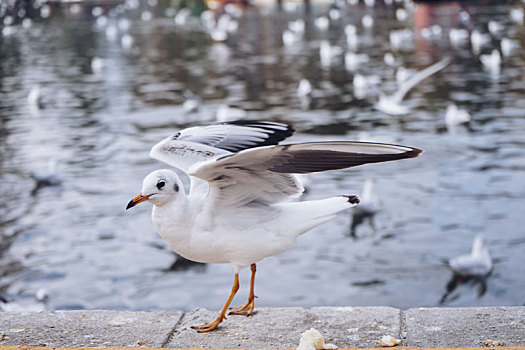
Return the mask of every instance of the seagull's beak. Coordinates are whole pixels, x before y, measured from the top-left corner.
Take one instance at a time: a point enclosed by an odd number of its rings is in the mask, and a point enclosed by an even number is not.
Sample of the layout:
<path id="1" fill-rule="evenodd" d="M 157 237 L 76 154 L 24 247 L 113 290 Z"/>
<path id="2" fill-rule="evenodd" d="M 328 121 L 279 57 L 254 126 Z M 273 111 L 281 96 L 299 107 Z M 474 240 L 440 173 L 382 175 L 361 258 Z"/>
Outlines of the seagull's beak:
<path id="1" fill-rule="evenodd" d="M 152 195 L 153 194 L 145 195 L 145 196 L 140 193 L 137 196 L 130 200 L 126 207 L 126 210 L 136 205 L 149 199 Z"/>

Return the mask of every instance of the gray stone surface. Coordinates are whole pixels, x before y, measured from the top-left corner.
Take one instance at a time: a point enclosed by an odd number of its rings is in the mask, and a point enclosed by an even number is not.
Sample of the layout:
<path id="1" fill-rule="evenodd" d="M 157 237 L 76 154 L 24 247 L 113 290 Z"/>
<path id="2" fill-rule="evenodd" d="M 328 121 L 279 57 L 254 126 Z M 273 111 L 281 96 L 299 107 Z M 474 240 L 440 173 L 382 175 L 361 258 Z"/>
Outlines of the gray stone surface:
<path id="1" fill-rule="evenodd" d="M 384 335 L 399 337 L 400 327 L 400 310 L 388 307 L 319 307 L 310 309 L 296 308 L 258 308 L 256 314 L 251 317 L 233 315 L 223 322 L 218 330 L 208 333 L 198 333 L 190 328 L 193 325 L 199 325 L 214 320 L 218 313 L 203 309 L 198 309 L 188 313 L 184 316 L 174 335 L 166 347 L 171 348 L 193 348 L 197 347 L 234 349 L 239 348 L 262 349 L 293 349 L 298 346 L 301 334 L 311 328 L 318 330 L 323 336 L 326 342 L 336 344 L 339 348 L 362 347 L 374 347 L 378 346 L 376 342 Z"/>
<path id="2" fill-rule="evenodd" d="M 217 317 L 217 312 L 204 309 L 199 309 L 186 313 L 179 311 L 64 311 L 33 313 L 0 312 L 0 346 L 27 345 L 44 345 L 50 347 L 108 347 L 197 348 L 295 349 L 298 345 L 301 334 L 312 327 L 321 332 L 326 342 L 335 344 L 340 348 L 378 347 L 377 341 L 386 334 L 398 338 L 401 331 L 406 335 L 406 345 L 427 348 L 460 347 L 479 347 L 491 345 L 503 345 L 509 347 L 525 346 L 525 307 L 432 308 L 420 308 L 403 311 L 388 307 L 319 307 L 310 309 L 296 308 L 259 308 L 253 317 L 229 316 L 215 332 L 201 334 L 189 328 L 193 325 L 205 324 Z"/>
<path id="3" fill-rule="evenodd" d="M 405 310 L 405 317 L 407 336 L 407 346 L 428 347 L 477 347 L 489 345 L 520 346 L 525 346 L 525 307 L 478 307 L 474 308 L 422 308 Z"/>
<path id="4" fill-rule="evenodd" d="M 183 315 L 181 311 L 136 312 L 128 311 L 58 311 L 54 312 L 26 313 L 4 312 L 0 313 L 0 346 L 13 345 L 37 345 L 53 347 L 99 347 L 122 346 L 139 346 L 160 347 L 165 343 L 174 327 Z"/>

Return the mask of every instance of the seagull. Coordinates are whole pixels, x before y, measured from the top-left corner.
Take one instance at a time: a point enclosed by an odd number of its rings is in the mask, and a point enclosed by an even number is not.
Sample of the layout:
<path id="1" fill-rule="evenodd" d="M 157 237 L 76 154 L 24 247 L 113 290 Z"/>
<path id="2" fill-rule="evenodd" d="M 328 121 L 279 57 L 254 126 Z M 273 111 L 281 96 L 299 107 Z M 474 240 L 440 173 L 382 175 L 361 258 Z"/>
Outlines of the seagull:
<path id="1" fill-rule="evenodd" d="M 378 102 L 375 106 L 378 110 L 390 115 L 404 115 L 410 113 L 410 107 L 401 104 L 404 97 L 413 87 L 423 80 L 443 69 L 450 63 L 450 58 L 446 57 L 434 64 L 418 72 L 402 83 L 397 91 L 391 95 L 381 95 Z"/>
<path id="2" fill-rule="evenodd" d="M 303 109 L 308 109 L 311 103 L 312 99 L 312 94 L 313 90 L 311 82 L 307 79 L 303 78 L 299 82 L 296 93 L 299 100 Z"/>
<path id="3" fill-rule="evenodd" d="M 505 56 L 510 56 L 512 53 L 520 48 L 520 42 L 517 40 L 515 40 L 503 37 L 501 40 L 500 45 L 501 51 L 504 57 Z"/>
<path id="4" fill-rule="evenodd" d="M 480 55 L 480 61 L 482 62 L 484 69 L 490 72 L 492 76 L 496 77 L 499 75 L 501 67 L 501 56 L 498 50 L 494 49 L 495 50 L 492 50 L 491 54 Z"/>
<path id="5" fill-rule="evenodd" d="M 96 56 L 92 58 L 91 63 L 91 69 L 94 74 L 100 74 L 102 73 L 105 66 L 105 60 L 102 58 Z"/>
<path id="6" fill-rule="evenodd" d="M 361 22 L 363 27 L 367 29 L 368 29 L 372 28 L 374 24 L 374 20 L 372 16 L 367 14 L 362 17 L 362 21 Z"/>
<path id="7" fill-rule="evenodd" d="M 462 255 L 445 262 L 446 266 L 452 270 L 453 275 L 446 288 L 447 290 L 440 300 L 440 304 L 444 303 L 449 295 L 461 284 L 468 282 L 479 283 L 478 297 L 482 296 L 486 290 L 486 279 L 491 274 L 493 267 L 493 262 L 484 239 L 482 235 L 477 235 L 474 239 L 472 249 L 470 254 Z"/>
<path id="8" fill-rule="evenodd" d="M 483 236 L 477 235 L 474 239 L 471 253 L 466 255 L 462 255 L 452 259 L 448 263 L 448 265 L 452 271 L 463 276 L 470 276 L 483 277 L 488 275 L 492 270 L 492 260 L 488 250 Z"/>
<path id="9" fill-rule="evenodd" d="M 486 45 L 490 42 L 491 38 L 489 34 L 483 34 L 479 31 L 474 29 L 470 35 L 470 38 L 472 50 L 474 54 L 478 54 L 481 52 L 481 48 Z"/>
<path id="10" fill-rule="evenodd" d="M 200 102 L 199 98 L 194 95 L 191 91 L 185 91 L 183 95 L 185 99 L 182 105 L 182 107 L 185 113 L 188 114 L 194 113 L 198 111 L 200 106 Z"/>
<path id="11" fill-rule="evenodd" d="M 449 32 L 449 37 L 450 41 L 453 45 L 454 46 L 458 46 L 469 38 L 469 34 L 467 30 L 462 28 L 451 28 Z"/>
<path id="12" fill-rule="evenodd" d="M 357 239 L 356 228 L 361 224 L 362 224 L 366 219 L 375 233 L 374 217 L 379 210 L 379 205 L 378 198 L 374 196 L 373 189 L 373 182 L 368 179 L 364 183 L 362 192 L 360 196 L 360 205 L 355 207 L 352 211 L 352 221 L 350 227 L 350 235 L 352 238 Z"/>
<path id="13" fill-rule="evenodd" d="M 358 67 L 363 63 L 367 63 L 369 60 L 369 56 L 366 54 L 357 54 L 353 51 L 349 51 L 345 53 L 344 60 L 345 67 L 347 71 L 353 72 L 357 71 Z"/>
<path id="14" fill-rule="evenodd" d="M 467 125 L 471 120 L 471 116 L 468 111 L 458 108 L 455 104 L 451 103 L 447 107 L 445 114 L 445 121 L 448 131 L 453 133 L 458 125 Z"/>
<path id="15" fill-rule="evenodd" d="M 512 21 L 518 24 L 523 24 L 524 22 L 524 12 L 523 8 L 513 8 L 515 9 L 511 9 L 509 16 Z"/>
<path id="16" fill-rule="evenodd" d="M 278 143 L 293 134 L 293 128 L 285 124 L 274 122 L 241 120 L 209 125 L 190 127 L 162 140 L 151 149 L 149 156 L 185 172 L 190 178 L 190 189 L 187 195 L 180 177 L 174 171 L 166 169 L 156 170 L 146 176 L 140 193 L 128 202 L 127 209 L 146 201 L 153 204 L 152 217 L 153 224 L 161 236 L 176 253 L 189 260 L 204 263 L 230 263 L 234 273 L 234 283 L 229 297 L 215 320 L 206 324 L 191 327 L 199 332 L 207 332 L 216 329 L 225 318 L 231 302 L 239 289 L 239 271 L 250 266 L 251 276 L 248 301 L 241 306 L 230 310 L 230 314 L 252 316 L 254 308 L 254 290 L 256 263 L 263 259 L 283 252 L 294 246 L 298 236 L 315 227 L 335 217 L 337 213 L 354 206 L 360 201 L 356 195 L 342 195 L 320 200 L 304 201 L 290 201 L 301 196 L 303 187 L 293 174 L 303 174 L 351 167 L 365 164 L 417 157 L 422 151 L 415 148 L 398 145 L 351 141 L 313 142 L 279 145 Z"/>
<path id="17" fill-rule="evenodd" d="M 245 117 L 246 117 L 247 113 L 245 110 L 239 108 L 231 107 L 227 104 L 221 104 L 217 107 L 216 116 L 216 121 L 219 122 L 224 122 L 228 121 L 241 119 Z"/>
<path id="18" fill-rule="evenodd" d="M 44 187 L 49 187 L 60 186 L 62 183 L 62 179 L 57 171 L 57 160 L 53 158 L 49 159 L 46 170 L 38 172 L 31 172 L 30 177 L 35 181 L 35 185 L 31 192 L 32 195 L 34 195 Z"/>
<path id="19" fill-rule="evenodd" d="M 344 29 L 346 38 L 347 48 L 353 51 L 356 51 L 358 46 L 359 40 L 359 38 L 357 34 L 357 29 L 355 25 L 351 24 L 347 24 Z"/>
<path id="20" fill-rule="evenodd" d="M 36 85 L 32 86 L 29 93 L 27 97 L 27 101 L 31 110 L 37 111 L 43 108 L 44 108 L 44 104 L 41 92 L 40 86 L 39 85 Z"/>

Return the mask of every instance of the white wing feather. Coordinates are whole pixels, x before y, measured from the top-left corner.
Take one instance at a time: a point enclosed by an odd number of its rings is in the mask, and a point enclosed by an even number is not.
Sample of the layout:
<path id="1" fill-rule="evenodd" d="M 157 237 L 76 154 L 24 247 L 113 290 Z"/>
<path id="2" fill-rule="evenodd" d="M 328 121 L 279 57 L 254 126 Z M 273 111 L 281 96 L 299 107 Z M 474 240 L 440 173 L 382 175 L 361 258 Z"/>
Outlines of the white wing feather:
<path id="1" fill-rule="evenodd" d="M 292 134 L 294 130 L 290 126 L 280 123 L 261 121 L 246 121 L 242 120 L 205 126 L 198 126 L 185 129 L 172 136 L 166 138 L 153 146 L 150 152 L 150 157 L 166 163 L 188 174 L 190 168 L 194 165 L 249 148 L 276 144 Z M 190 175 L 191 185 L 190 193 L 197 188 L 207 188 L 198 182 L 201 182 Z"/>

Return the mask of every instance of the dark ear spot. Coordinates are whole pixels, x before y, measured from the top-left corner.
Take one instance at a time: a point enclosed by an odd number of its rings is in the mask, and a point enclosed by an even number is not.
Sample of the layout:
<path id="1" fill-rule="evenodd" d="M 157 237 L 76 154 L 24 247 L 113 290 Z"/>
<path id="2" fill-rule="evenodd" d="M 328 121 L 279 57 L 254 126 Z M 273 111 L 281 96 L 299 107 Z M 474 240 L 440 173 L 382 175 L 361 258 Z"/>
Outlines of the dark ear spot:
<path id="1" fill-rule="evenodd" d="M 174 187 L 174 191 L 177 192 L 179 191 L 179 187 L 178 184 L 175 184 Z"/>

